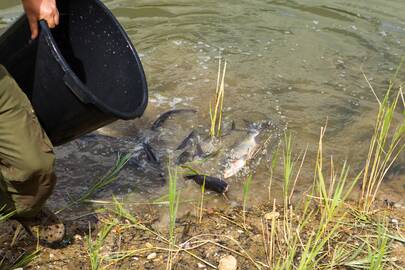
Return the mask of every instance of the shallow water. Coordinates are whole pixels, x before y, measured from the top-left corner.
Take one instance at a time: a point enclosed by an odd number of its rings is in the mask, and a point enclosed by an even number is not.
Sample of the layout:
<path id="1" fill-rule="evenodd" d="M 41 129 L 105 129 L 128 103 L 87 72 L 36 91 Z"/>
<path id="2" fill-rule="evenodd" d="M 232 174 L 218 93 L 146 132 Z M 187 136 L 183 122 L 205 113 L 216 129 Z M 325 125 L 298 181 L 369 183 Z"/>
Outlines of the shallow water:
<path id="1" fill-rule="evenodd" d="M 159 114 L 171 108 L 198 108 L 196 115 L 185 114 L 177 116 L 165 123 L 161 133 L 152 141 L 161 158 L 167 156 L 167 150 L 173 149 L 194 127 L 203 133 L 208 127 L 208 115 L 209 97 L 214 93 L 219 54 L 228 61 L 225 96 L 225 121 L 228 125 L 233 120 L 242 127 L 245 119 L 252 122 L 272 120 L 278 126 L 275 136 L 287 128 L 294 133 L 297 152 L 303 151 L 308 144 L 308 166 L 304 167 L 304 177 L 297 190 L 303 190 L 312 179 L 312 165 L 321 126 L 327 122 L 326 155 L 333 154 L 335 161 L 340 164 L 347 158 L 356 170 L 365 158 L 374 119 L 377 103 L 362 74 L 363 69 L 379 96 L 383 95 L 389 79 L 395 71 L 405 48 L 405 2 L 401 0 L 321 1 L 239 1 L 198 1 L 113 0 L 105 2 L 122 23 L 140 54 L 149 83 L 150 101 L 144 118 L 128 122 L 120 121 L 98 131 L 92 136 L 77 140 L 56 150 L 59 160 L 57 170 L 60 180 L 52 201 L 59 207 L 64 205 L 68 193 L 75 196 L 112 165 L 114 157 L 118 151 L 125 152 L 139 146 L 140 140 L 150 134 L 146 130 Z M 156 174 L 145 172 L 130 164 L 117 181 L 97 197 L 108 200 L 113 193 L 126 198 L 130 202 L 138 202 L 166 194 L 167 187 L 161 185 Z M 387 180 L 382 188 L 384 197 L 405 203 L 404 156 L 402 156 L 392 179 Z M 269 172 L 266 160 L 271 156 L 265 155 L 255 169 L 251 200 L 256 202 L 267 199 L 267 184 Z M 0 27 L 4 27 L 15 19 L 21 11 L 16 0 L 0 2 Z M 241 199 L 241 176 L 229 180 L 231 184 L 229 199 L 234 202 Z M 195 184 L 181 182 L 184 199 L 195 197 L 199 191 Z M 212 195 L 211 205 L 224 203 L 223 198 Z M 275 179 L 274 195 L 280 192 L 281 182 Z M 232 135 L 231 141 L 239 139 L 239 135 Z"/>

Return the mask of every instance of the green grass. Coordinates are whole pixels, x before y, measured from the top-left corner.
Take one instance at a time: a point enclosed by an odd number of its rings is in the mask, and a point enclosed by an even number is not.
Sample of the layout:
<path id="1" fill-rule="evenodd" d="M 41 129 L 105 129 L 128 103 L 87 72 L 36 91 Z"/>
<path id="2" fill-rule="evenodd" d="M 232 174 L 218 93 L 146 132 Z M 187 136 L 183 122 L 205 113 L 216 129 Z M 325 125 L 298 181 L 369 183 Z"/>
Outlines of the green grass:
<path id="1" fill-rule="evenodd" d="M 76 205 L 83 203 L 90 199 L 96 193 L 105 187 L 111 184 L 117 180 L 119 174 L 126 164 L 132 156 L 132 152 L 123 156 L 122 157 L 119 153 L 113 167 L 102 177 L 92 185 L 89 188 L 89 189 L 82 194 L 77 198 L 71 200 L 71 201 L 67 206 L 60 210 L 55 213 L 57 214 Z"/>
<path id="2" fill-rule="evenodd" d="M 91 229 L 89 224 L 89 234 L 87 238 L 87 243 L 88 255 L 90 260 L 90 264 L 91 270 L 97 270 L 101 268 L 101 265 L 103 261 L 103 257 L 100 253 L 106 239 L 113 228 L 113 227 L 117 225 L 117 224 L 118 223 L 115 221 L 108 223 L 103 226 L 98 233 L 96 240 L 93 240 L 91 236 Z"/>
<path id="3" fill-rule="evenodd" d="M 247 206 L 249 195 L 251 185 L 252 181 L 252 175 L 249 175 L 244 182 L 243 187 L 243 220 L 244 226 L 246 223 L 246 216 Z"/>
<path id="4" fill-rule="evenodd" d="M 345 161 L 338 171 L 331 157 L 329 166 L 324 164 L 323 147 L 325 128 L 321 129 L 315 168 L 314 181 L 313 186 L 298 205 L 303 205 L 296 209 L 290 204 L 297 178 L 292 176 L 297 168 L 297 159 L 293 159 L 292 139 L 291 135 L 285 135 L 283 154 L 283 219 L 276 224 L 273 219 L 271 225 L 271 234 L 264 246 L 268 249 L 267 261 L 271 269 L 295 269 L 299 270 L 316 269 L 338 269 L 342 267 L 353 269 L 389 269 L 396 268 L 395 264 L 389 258 L 389 248 L 390 240 L 401 242 L 402 238 L 389 231 L 386 226 L 380 223 L 376 225 L 372 220 L 376 217 L 372 212 L 379 188 L 389 168 L 404 150 L 403 136 L 405 129 L 405 117 L 399 121 L 394 121 L 394 115 L 403 96 L 401 89 L 393 95 L 391 85 L 382 102 L 379 102 L 379 109 L 367 159 L 365 168 L 359 172 L 352 172 Z M 360 210 L 347 200 L 360 181 L 362 181 L 362 192 Z M 355 244 L 350 238 L 340 239 L 348 231 L 352 231 L 353 236 L 360 245 Z M 298 175 L 306 153 L 305 151 L 296 175 Z M 272 163 L 270 174 L 272 179 L 274 168 Z M 270 247 L 278 246 L 276 250 Z"/>
<path id="5" fill-rule="evenodd" d="M 11 266 L 8 267 L 8 269 L 15 269 L 22 268 L 27 266 L 31 263 L 36 259 L 38 258 L 40 254 L 40 251 L 37 247 L 37 249 L 31 252 L 25 252 L 17 258 L 17 260 L 13 262 Z M 0 269 L 2 269 L 1 267 L 1 263 L 0 265 Z"/>
<path id="6" fill-rule="evenodd" d="M 169 208 L 169 239 L 170 243 L 169 250 L 169 258 L 167 261 L 167 269 L 172 269 L 172 255 L 171 251 L 174 246 L 176 242 L 175 235 L 175 228 L 176 224 L 177 214 L 180 198 L 180 193 L 177 189 L 177 182 L 178 178 L 177 167 L 168 166 L 169 184 L 169 190 L 168 194 Z"/>
<path id="7" fill-rule="evenodd" d="M 5 214 L 0 214 L 0 223 L 2 223 L 10 219 L 15 213 L 15 211 L 12 211 L 12 212 Z M 6 208 L 5 204 L 4 206 L 0 208 L 0 213 Z"/>
<path id="8" fill-rule="evenodd" d="M 405 147 L 404 141 L 405 127 L 405 117 L 395 126 L 393 126 L 395 112 L 398 108 L 398 103 L 403 96 L 401 88 L 394 96 L 393 101 L 391 98 L 393 83 L 391 83 L 382 101 L 377 100 L 379 104 L 377 117 L 375 123 L 374 132 L 370 143 L 369 150 L 364 170 L 362 181 L 361 204 L 364 212 L 368 212 L 372 207 L 381 184 L 383 181 L 389 169 L 396 160 Z M 403 116 L 405 116 L 405 111 L 403 111 Z"/>
<path id="9" fill-rule="evenodd" d="M 285 208 L 287 208 L 290 203 L 290 195 L 293 191 L 293 176 L 295 165 L 295 161 L 293 160 L 292 149 L 292 136 L 290 133 L 286 133 L 284 138 L 283 159 L 283 196 Z"/>

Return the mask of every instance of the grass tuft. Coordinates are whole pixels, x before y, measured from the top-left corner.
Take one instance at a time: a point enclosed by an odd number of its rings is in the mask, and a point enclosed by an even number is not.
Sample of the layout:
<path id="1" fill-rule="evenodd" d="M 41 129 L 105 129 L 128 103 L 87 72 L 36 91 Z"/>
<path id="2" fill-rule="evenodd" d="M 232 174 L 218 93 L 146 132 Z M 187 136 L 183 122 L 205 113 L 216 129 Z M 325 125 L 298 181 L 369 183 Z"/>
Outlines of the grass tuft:
<path id="1" fill-rule="evenodd" d="M 88 253 L 90 261 L 90 264 L 91 270 L 99 270 L 103 261 L 103 257 L 101 254 L 101 250 L 107 237 L 113 228 L 113 227 L 117 225 L 117 222 L 113 221 L 115 222 L 108 223 L 103 226 L 99 232 L 96 238 L 96 240 L 92 240 L 91 233 L 91 229 L 89 224 L 89 234 L 87 238 Z"/>
<path id="2" fill-rule="evenodd" d="M 176 224 L 177 214 L 180 198 L 180 193 L 177 189 L 177 184 L 178 176 L 177 167 L 173 167 L 169 166 L 168 170 L 169 180 L 169 192 L 168 196 L 169 206 L 169 243 L 170 241 L 169 250 L 169 257 L 167 263 L 167 269 L 172 269 L 172 249 L 175 245 L 176 242 L 175 237 L 175 228 Z"/>
<path id="3" fill-rule="evenodd" d="M 77 198 L 76 199 L 72 199 L 70 203 L 65 207 L 57 211 L 56 214 L 58 214 L 63 211 L 71 208 L 76 205 L 83 203 L 90 199 L 93 195 L 105 187 L 113 183 L 117 179 L 119 174 L 129 160 L 133 154 L 129 153 L 122 156 L 119 153 L 114 165 L 103 177 L 96 182 L 86 191 Z"/>
<path id="4" fill-rule="evenodd" d="M 398 103 L 403 95 L 401 88 L 391 101 L 392 83 L 391 83 L 388 90 L 383 99 L 379 104 L 377 116 L 375 123 L 374 132 L 370 143 L 369 150 L 365 166 L 362 180 L 361 203 L 364 212 L 370 211 L 382 182 L 388 171 L 392 165 L 397 159 L 402 151 L 404 150 L 405 118 L 402 119 L 399 124 L 393 127 L 394 118 L 394 114 L 398 107 Z M 389 136 L 391 135 L 394 129 L 393 136 Z M 403 115 L 405 115 L 405 111 L 403 111 Z"/>
<path id="5" fill-rule="evenodd" d="M 249 175 L 246 179 L 243 185 L 243 221 L 245 228 L 246 226 L 246 217 L 247 205 L 249 193 L 252 181 L 252 175 Z"/>

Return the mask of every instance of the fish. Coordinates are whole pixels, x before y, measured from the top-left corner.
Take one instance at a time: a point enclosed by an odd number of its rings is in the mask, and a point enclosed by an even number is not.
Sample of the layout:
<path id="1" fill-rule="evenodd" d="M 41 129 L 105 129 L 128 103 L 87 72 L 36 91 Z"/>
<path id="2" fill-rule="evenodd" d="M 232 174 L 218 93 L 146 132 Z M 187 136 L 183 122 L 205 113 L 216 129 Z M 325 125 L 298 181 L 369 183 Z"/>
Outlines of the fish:
<path id="1" fill-rule="evenodd" d="M 227 164 L 228 164 L 224 172 L 223 176 L 225 179 L 235 175 L 245 166 L 248 160 L 252 159 L 255 153 L 259 146 L 255 138 L 260 134 L 260 129 L 250 129 L 246 138 L 232 149 Z"/>
<path id="2" fill-rule="evenodd" d="M 152 146 L 148 143 L 147 142 L 143 142 L 142 145 L 143 150 L 146 155 L 146 159 L 150 162 L 151 162 L 156 165 L 160 165 L 160 162 L 155 153 L 155 151 Z"/>
<path id="3" fill-rule="evenodd" d="M 206 157 L 212 156 L 218 152 L 217 146 L 216 144 L 216 140 L 210 137 L 204 138 L 206 139 L 201 139 L 200 135 L 194 130 L 179 144 L 180 145 L 176 148 L 176 152 L 182 150 L 182 152 L 177 156 L 176 163 L 178 165 L 193 161 L 197 159 L 208 158 Z"/>
<path id="4" fill-rule="evenodd" d="M 205 175 L 195 174 L 191 174 L 193 175 L 189 175 L 185 176 L 186 179 L 190 179 L 195 181 L 198 184 L 202 186 L 204 185 L 204 180 L 205 182 L 205 189 L 217 192 L 218 193 L 223 194 L 227 192 L 229 188 L 229 184 L 223 180 L 215 177 Z"/>
<path id="5" fill-rule="evenodd" d="M 194 152 L 187 150 L 186 150 L 181 153 L 181 154 L 177 156 L 176 161 L 176 165 L 181 165 L 194 160 L 196 156 Z"/>
<path id="6" fill-rule="evenodd" d="M 154 131 L 160 127 L 161 127 L 164 122 L 171 116 L 174 114 L 186 112 L 195 113 L 197 112 L 197 110 L 191 109 L 172 109 L 174 110 L 170 110 L 162 114 L 153 122 L 151 127 L 150 129 Z"/>
<path id="7" fill-rule="evenodd" d="M 186 148 L 192 145 L 195 138 L 196 138 L 197 134 L 195 130 L 192 130 L 188 136 L 182 141 L 176 149 L 177 150 L 181 150 Z"/>

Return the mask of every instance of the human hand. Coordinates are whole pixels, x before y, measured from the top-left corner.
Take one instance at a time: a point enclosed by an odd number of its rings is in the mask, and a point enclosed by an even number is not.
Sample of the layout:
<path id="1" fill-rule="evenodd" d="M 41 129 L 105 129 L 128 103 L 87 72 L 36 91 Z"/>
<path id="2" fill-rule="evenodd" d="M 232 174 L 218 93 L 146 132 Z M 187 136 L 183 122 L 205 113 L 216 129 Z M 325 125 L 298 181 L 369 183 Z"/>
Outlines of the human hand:
<path id="1" fill-rule="evenodd" d="M 42 19 L 46 20 L 50 28 L 54 28 L 55 26 L 59 24 L 59 13 L 56 4 L 56 0 L 22 0 L 22 2 L 29 24 L 31 32 L 31 38 L 34 39 L 38 36 L 38 21 Z"/>

